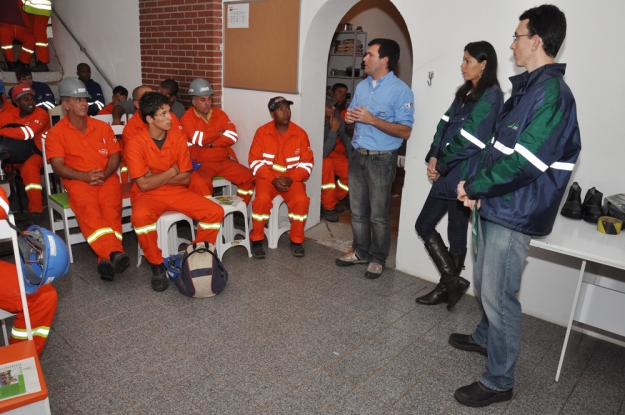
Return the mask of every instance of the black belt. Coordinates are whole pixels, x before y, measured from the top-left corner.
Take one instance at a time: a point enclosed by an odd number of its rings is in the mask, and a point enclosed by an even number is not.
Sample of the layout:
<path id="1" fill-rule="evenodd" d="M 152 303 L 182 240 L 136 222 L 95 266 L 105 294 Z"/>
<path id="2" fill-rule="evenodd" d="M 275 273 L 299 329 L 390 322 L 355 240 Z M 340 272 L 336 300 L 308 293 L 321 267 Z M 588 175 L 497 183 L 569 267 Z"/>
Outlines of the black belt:
<path id="1" fill-rule="evenodd" d="M 392 153 L 392 151 L 381 151 L 369 150 L 361 148 L 355 149 L 362 155 L 374 155 L 383 154 Z"/>

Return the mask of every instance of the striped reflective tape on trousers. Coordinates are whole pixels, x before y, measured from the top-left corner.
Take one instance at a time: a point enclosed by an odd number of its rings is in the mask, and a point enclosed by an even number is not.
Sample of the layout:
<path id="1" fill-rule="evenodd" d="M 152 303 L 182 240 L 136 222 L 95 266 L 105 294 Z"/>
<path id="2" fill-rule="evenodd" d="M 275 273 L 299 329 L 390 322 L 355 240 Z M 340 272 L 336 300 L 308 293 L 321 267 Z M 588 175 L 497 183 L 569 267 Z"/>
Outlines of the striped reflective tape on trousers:
<path id="1" fill-rule="evenodd" d="M 321 188 L 323 189 L 321 190 L 335 189 L 336 187 L 335 183 L 325 183 L 327 184 L 322 184 Z"/>
<path id="2" fill-rule="evenodd" d="M 292 213 L 289 213 L 288 216 L 293 220 L 295 220 L 303 222 L 307 220 L 307 215 L 300 215 Z"/>
<path id="3" fill-rule="evenodd" d="M 244 196 L 248 195 L 252 195 L 254 192 L 254 190 L 248 190 L 237 188 L 237 193 Z"/>
<path id="4" fill-rule="evenodd" d="M 262 214 L 252 213 L 252 219 L 255 220 L 260 221 L 264 221 L 269 220 L 270 216 L 269 214 Z"/>
<path id="5" fill-rule="evenodd" d="M 112 234 L 120 240 L 123 240 L 122 235 L 118 232 L 109 227 L 104 227 L 106 228 L 101 228 L 92 233 L 87 239 L 87 242 L 90 244 L 94 243 L 97 240 L 103 235 Z"/>
<path id="6" fill-rule="evenodd" d="M 346 184 L 342 183 L 340 179 L 337 180 L 337 185 L 345 191 L 349 192 L 349 188 Z"/>
<path id="7" fill-rule="evenodd" d="M 149 233 L 157 230 L 157 226 L 156 222 L 151 224 L 140 227 L 135 227 L 135 232 L 137 235 L 141 235 Z"/>
<path id="8" fill-rule="evenodd" d="M 33 328 L 31 329 L 33 336 L 38 336 L 43 338 L 47 338 L 49 334 L 50 327 L 44 326 Z M 13 327 L 11 332 L 11 336 L 15 338 L 20 340 L 24 340 L 28 338 L 26 329 L 20 329 Z"/>
<path id="9" fill-rule="evenodd" d="M 36 190 L 42 191 L 42 187 L 43 186 L 37 183 L 31 183 L 26 185 L 25 186 L 25 191 Z"/>
<path id="10" fill-rule="evenodd" d="M 199 222 L 197 226 L 203 230 L 219 230 L 221 226 L 221 223 L 209 223 Z"/>

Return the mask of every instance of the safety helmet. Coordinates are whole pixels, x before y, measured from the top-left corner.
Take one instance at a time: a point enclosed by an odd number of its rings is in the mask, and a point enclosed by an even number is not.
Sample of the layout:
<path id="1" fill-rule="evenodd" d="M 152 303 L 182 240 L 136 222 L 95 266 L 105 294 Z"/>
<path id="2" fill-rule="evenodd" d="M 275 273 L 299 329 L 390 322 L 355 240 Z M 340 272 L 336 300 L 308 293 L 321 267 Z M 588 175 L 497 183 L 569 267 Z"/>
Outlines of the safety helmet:
<path id="1" fill-rule="evenodd" d="M 20 235 L 18 242 L 20 253 L 20 260 L 22 268 L 25 290 L 27 294 L 33 294 L 40 286 L 51 283 L 55 280 L 65 275 L 69 270 L 70 262 L 68 249 L 64 241 L 56 234 L 46 229 L 36 225 L 32 225 Z"/>
<path id="2" fill-rule="evenodd" d="M 205 96 L 215 94 L 209 82 L 204 79 L 200 78 L 196 78 L 196 79 L 192 81 L 189 87 L 188 94 L 190 96 Z"/>
<path id="3" fill-rule="evenodd" d="M 82 81 L 76 77 L 66 77 L 59 83 L 58 88 L 58 93 L 60 97 L 90 98 L 86 87 Z"/>

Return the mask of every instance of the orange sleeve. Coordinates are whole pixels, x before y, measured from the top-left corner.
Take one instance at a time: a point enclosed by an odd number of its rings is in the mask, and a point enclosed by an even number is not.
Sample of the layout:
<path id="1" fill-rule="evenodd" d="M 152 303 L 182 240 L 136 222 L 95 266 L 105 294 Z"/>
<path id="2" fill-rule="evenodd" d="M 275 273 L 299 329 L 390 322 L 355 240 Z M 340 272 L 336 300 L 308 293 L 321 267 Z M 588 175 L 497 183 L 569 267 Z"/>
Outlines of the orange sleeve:
<path id="1" fill-rule="evenodd" d="M 213 142 L 213 147 L 221 147 L 225 148 L 230 147 L 238 141 L 238 137 L 235 125 L 231 121 L 225 112 L 220 110 L 214 110 L 213 118 L 215 117 L 214 121 L 213 120 L 212 116 L 210 122 L 214 122 L 218 125 L 215 125 L 217 131 L 224 131 L 223 134 L 216 138 Z"/>
<path id="2" fill-rule="evenodd" d="M 298 132 L 298 136 L 300 143 L 300 158 L 298 166 L 293 169 L 289 170 L 289 176 L 295 181 L 300 181 L 302 182 L 308 179 L 312 171 L 314 164 L 314 156 L 310 146 L 310 144 L 307 133 L 302 128 Z"/>
<path id="3" fill-rule="evenodd" d="M 189 147 L 187 144 L 187 137 L 181 125 L 179 125 L 177 129 L 172 130 L 176 132 L 176 150 L 178 154 L 177 163 L 181 172 L 189 172 L 193 169 L 189 152 Z"/>
<path id="4" fill-rule="evenodd" d="M 98 115 L 105 115 L 112 114 L 113 103 L 111 102 L 101 109 L 98 113 Z"/>
<path id="5" fill-rule="evenodd" d="M 137 137 L 125 145 L 125 151 L 124 156 L 129 172 L 130 178 L 135 179 L 144 176 L 148 171 L 148 165 L 146 156 L 144 151 L 142 151 L 142 140 Z"/>
<path id="6" fill-rule="evenodd" d="M 64 158 L 66 154 L 62 137 L 63 133 L 61 124 L 57 124 L 57 126 L 53 127 L 48 133 L 46 139 L 46 156 L 48 161 L 53 158 L 60 157 Z"/>
<path id="7" fill-rule="evenodd" d="M 109 156 L 110 156 L 116 153 L 120 153 L 122 149 L 120 144 L 115 136 L 111 127 L 107 124 L 103 122 L 103 134 L 106 141 Z"/>
<path id="8" fill-rule="evenodd" d="M 270 139 L 264 132 L 264 126 L 261 126 L 256 132 L 251 145 L 248 157 L 248 162 L 254 176 L 258 177 L 267 181 L 271 181 L 279 175 L 277 171 L 273 170 L 272 167 L 266 164 L 263 156 L 264 150 L 264 141 Z"/>

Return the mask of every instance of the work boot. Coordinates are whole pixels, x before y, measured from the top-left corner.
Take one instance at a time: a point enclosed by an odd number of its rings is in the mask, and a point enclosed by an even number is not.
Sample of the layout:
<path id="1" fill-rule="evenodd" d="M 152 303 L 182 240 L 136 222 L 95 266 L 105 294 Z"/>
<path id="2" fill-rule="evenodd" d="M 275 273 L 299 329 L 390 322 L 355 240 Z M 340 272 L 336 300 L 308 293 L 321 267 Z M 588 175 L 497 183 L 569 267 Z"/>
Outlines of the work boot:
<path id="1" fill-rule="evenodd" d="M 356 253 L 354 249 L 352 248 L 340 257 L 335 260 L 336 265 L 341 266 L 350 266 L 356 264 L 368 264 L 370 260 L 360 258 Z"/>
<path id="2" fill-rule="evenodd" d="M 117 273 L 121 273 L 127 269 L 130 265 L 130 261 L 129 256 L 122 252 L 113 252 L 110 256 L 111 261 L 113 264 L 114 268 Z"/>
<path id="3" fill-rule="evenodd" d="M 574 182 L 571 186 L 565 203 L 562 208 L 560 213 L 564 216 L 573 219 L 582 219 L 583 215 L 583 209 L 581 199 L 581 189 L 577 182 Z"/>
<path id="4" fill-rule="evenodd" d="M 257 259 L 262 259 L 266 256 L 265 252 L 263 248 L 263 242 L 262 240 L 260 241 L 252 241 L 251 249 L 252 251 L 252 256 Z"/>
<path id="5" fill-rule="evenodd" d="M 340 214 L 340 213 L 344 213 L 344 212 L 349 209 L 346 209 L 346 206 L 349 202 L 349 197 L 346 197 L 338 202 L 334 208 L 335 211 Z"/>
<path id="6" fill-rule="evenodd" d="M 322 207 L 323 218 L 324 217 L 326 221 L 331 222 L 338 222 L 339 220 L 338 215 L 335 209 L 329 210 L 326 209 Z"/>
<path id="7" fill-rule="evenodd" d="M 164 291 L 168 288 L 169 282 L 167 275 L 166 270 L 163 263 L 159 264 L 151 264 L 152 275 L 151 284 L 154 291 L 160 292 Z"/>
<path id="8" fill-rule="evenodd" d="M 31 224 L 35 225 L 39 225 L 43 222 L 44 214 L 39 212 L 30 212 L 28 215 L 28 220 Z"/>
<path id="9" fill-rule="evenodd" d="M 494 403 L 511 400 L 513 396 L 513 388 L 505 391 L 498 391 L 489 388 L 477 380 L 476 382 L 459 388 L 455 391 L 454 396 L 458 402 L 466 406 L 473 407 L 485 407 Z"/>
<path id="10" fill-rule="evenodd" d="M 305 256 L 305 251 L 302 244 L 300 243 L 296 243 L 292 241 L 290 241 L 290 247 L 292 252 L 292 256 L 300 258 Z"/>
<path id="11" fill-rule="evenodd" d="M 30 68 L 31 72 L 48 72 L 49 70 L 48 65 L 45 63 L 41 61 L 37 61 L 36 65 Z"/>
<path id="12" fill-rule="evenodd" d="M 16 71 L 18 69 L 18 65 L 17 67 L 16 62 L 6 61 L 7 69 L 7 71 L 12 72 Z"/>
<path id="13" fill-rule="evenodd" d="M 603 193 L 597 190 L 593 186 L 586 194 L 583 205 L 583 220 L 590 223 L 598 223 L 599 217 L 603 216 L 602 201 Z"/>
<path id="14" fill-rule="evenodd" d="M 97 270 L 99 274 L 101 279 L 105 281 L 113 281 L 115 274 L 115 269 L 113 264 L 110 260 L 102 259 L 97 266 Z"/>
<path id="15" fill-rule="evenodd" d="M 444 243 L 440 234 L 436 232 L 431 237 L 429 241 L 425 246 L 428 253 L 432 259 L 437 269 L 441 275 L 441 278 L 438 285 L 429 293 L 416 299 L 417 303 L 425 305 L 436 305 L 444 302 L 448 302 L 448 290 L 447 285 L 452 279 L 455 273 L 456 268 L 449 254 L 447 247 Z"/>
<path id="16" fill-rule="evenodd" d="M 453 308 L 460 300 L 469 287 L 471 282 L 459 276 L 464 268 L 464 263 L 466 255 L 466 252 L 459 254 L 450 253 L 450 256 L 454 265 L 454 275 L 449 283 L 446 284 L 448 299 L 448 303 L 447 308 L 450 312 Z"/>

